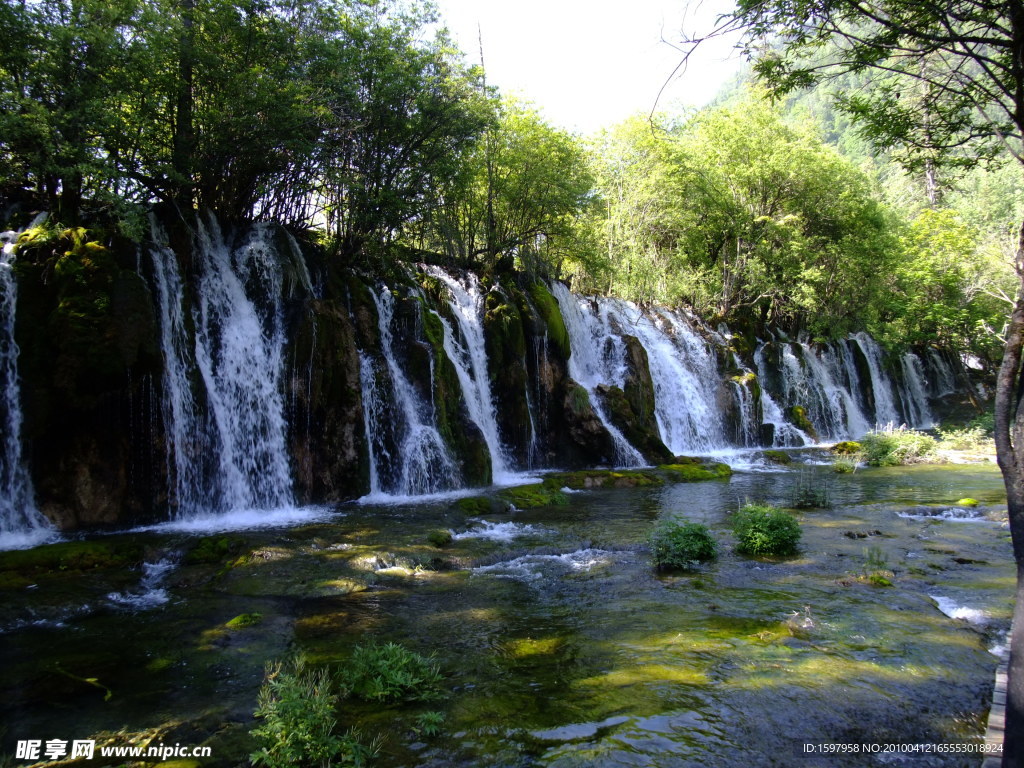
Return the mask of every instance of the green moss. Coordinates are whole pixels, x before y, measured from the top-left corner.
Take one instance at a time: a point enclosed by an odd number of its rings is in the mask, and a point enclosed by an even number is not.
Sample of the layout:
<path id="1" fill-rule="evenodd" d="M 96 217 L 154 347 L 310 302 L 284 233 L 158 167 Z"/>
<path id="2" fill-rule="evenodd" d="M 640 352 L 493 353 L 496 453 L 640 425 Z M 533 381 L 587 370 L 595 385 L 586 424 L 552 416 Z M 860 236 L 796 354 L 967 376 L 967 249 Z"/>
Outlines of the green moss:
<path id="1" fill-rule="evenodd" d="M 239 549 L 239 544 L 226 537 L 207 537 L 200 540 L 183 558 L 183 564 L 187 565 L 208 564 L 220 563 L 227 559 L 231 554 Z"/>
<path id="2" fill-rule="evenodd" d="M 524 509 L 545 506 L 560 506 L 568 503 L 567 495 L 549 482 L 506 488 L 499 492 L 498 497 L 512 504 L 517 508 Z"/>
<path id="3" fill-rule="evenodd" d="M 815 428 L 807 416 L 806 409 L 802 406 L 793 406 L 787 410 L 787 412 L 792 423 L 798 428 L 814 439 L 817 440 L 817 433 Z"/>
<path id="4" fill-rule="evenodd" d="M 248 628 L 260 624 L 263 620 L 262 614 L 254 612 L 252 613 L 244 613 L 237 616 L 228 621 L 225 625 L 228 629 L 234 630 Z"/>
<path id="5" fill-rule="evenodd" d="M 841 441 L 832 446 L 830 450 L 831 453 L 842 456 L 848 456 L 858 454 L 863 450 L 861 444 L 855 441 Z"/>
<path id="6" fill-rule="evenodd" d="M 727 464 L 710 462 L 706 464 L 682 463 L 660 465 L 658 469 L 666 474 L 669 480 L 676 482 L 695 482 L 729 478 L 732 474 L 732 470 Z"/>
<path id="7" fill-rule="evenodd" d="M 579 471 L 554 473 L 545 477 L 545 483 L 559 487 L 566 487 L 576 490 L 594 488 L 619 488 L 656 486 L 664 484 L 664 479 L 653 471 L 611 470 L 583 470 Z"/>
<path id="8" fill-rule="evenodd" d="M 589 394 L 585 388 L 571 380 L 566 381 L 567 392 L 566 401 L 573 415 L 579 417 L 593 412 Z"/>
<path id="9" fill-rule="evenodd" d="M 492 502 L 490 498 L 485 496 L 474 496 L 460 499 L 456 501 L 456 506 L 463 512 L 468 515 L 480 515 L 492 511 Z"/>
<path id="10" fill-rule="evenodd" d="M 131 566 L 142 562 L 142 546 L 134 542 L 88 541 L 58 543 L 27 550 L 17 550 L 0 553 L 0 572 L 14 571 L 20 574 L 27 574 L 62 571 L 82 571 Z"/>
<path id="11" fill-rule="evenodd" d="M 427 541 L 432 545 L 438 548 L 442 548 L 451 544 L 453 539 L 451 531 L 442 529 L 432 531 L 427 534 Z"/>
<path id="12" fill-rule="evenodd" d="M 557 301 L 543 282 L 538 281 L 529 286 L 529 294 L 538 313 L 544 321 L 548 329 L 548 337 L 559 351 L 564 360 L 568 360 L 571 353 L 568 334 L 560 308 Z"/>
<path id="13" fill-rule="evenodd" d="M 773 463 L 780 464 L 789 464 L 793 461 L 790 455 L 782 451 L 774 450 L 766 450 L 762 452 L 762 456 L 767 460 Z"/>
<path id="14" fill-rule="evenodd" d="M 978 500 L 968 497 L 964 497 L 966 498 L 959 499 L 956 503 L 957 506 L 964 507 L 975 507 L 979 505 Z"/>

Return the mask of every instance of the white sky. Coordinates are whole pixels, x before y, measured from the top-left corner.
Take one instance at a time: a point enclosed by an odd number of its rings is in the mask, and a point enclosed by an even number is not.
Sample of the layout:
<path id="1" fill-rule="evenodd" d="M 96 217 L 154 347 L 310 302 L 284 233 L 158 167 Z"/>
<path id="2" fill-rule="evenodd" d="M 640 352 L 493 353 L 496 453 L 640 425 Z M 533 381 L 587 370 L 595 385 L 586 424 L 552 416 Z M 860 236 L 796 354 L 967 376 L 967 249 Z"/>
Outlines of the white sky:
<path id="1" fill-rule="evenodd" d="M 436 0 L 443 21 L 471 62 L 479 61 L 478 22 L 483 34 L 483 52 L 489 84 L 497 85 L 504 94 L 516 94 L 535 103 L 550 122 L 585 135 L 616 123 L 637 112 L 648 113 L 654 106 L 659 90 L 680 60 L 680 53 L 663 41 L 678 42 L 681 28 L 691 33 L 710 30 L 718 14 L 733 7 L 731 0 L 536 0 Z M 660 109 L 679 104 L 701 106 L 711 99 L 726 80 L 742 63 L 730 40 L 709 46 L 683 75 L 671 83 L 658 103 Z"/>

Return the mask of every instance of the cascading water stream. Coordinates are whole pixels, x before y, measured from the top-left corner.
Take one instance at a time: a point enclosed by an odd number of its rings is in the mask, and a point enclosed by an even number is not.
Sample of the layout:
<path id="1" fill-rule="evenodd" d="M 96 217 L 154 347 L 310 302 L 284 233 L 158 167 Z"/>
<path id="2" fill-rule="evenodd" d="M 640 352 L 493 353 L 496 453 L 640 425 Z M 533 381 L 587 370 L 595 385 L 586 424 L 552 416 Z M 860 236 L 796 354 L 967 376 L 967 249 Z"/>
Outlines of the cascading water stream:
<path id="1" fill-rule="evenodd" d="M 369 444 L 371 499 L 383 496 L 402 497 L 432 494 L 458 488 L 460 484 L 459 472 L 437 428 L 433 404 L 424 402 L 395 357 L 395 341 L 392 329 L 395 298 L 386 287 L 371 292 L 377 311 L 382 354 L 386 370 L 386 376 L 377 370 L 372 358 L 365 352 L 360 354 L 360 376 L 363 405 L 364 423 Z M 431 391 L 433 382 L 433 372 L 431 368 Z"/>
<path id="2" fill-rule="evenodd" d="M 32 483 L 23 459 L 21 428 L 22 422 L 21 397 L 17 366 L 19 350 L 15 340 L 14 329 L 17 298 L 17 286 L 12 267 L 15 259 L 17 232 L 3 232 L 0 237 L 3 247 L 0 256 L 0 426 L 3 445 L 0 449 L 0 550 L 35 546 L 56 536 L 54 529 L 36 507 Z"/>
<path id="3" fill-rule="evenodd" d="M 588 300 L 574 296 L 563 283 L 556 282 L 551 285 L 551 290 L 559 305 L 567 331 L 571 352 L 568 363 L 570 377 L 587 391 L 592 408 L 613 439 L 616 450 L 616 463 L 622 466 L 641 466 L 646 463 L 643 457 L 626 439 L 618 428 L 608 419 L 596 391 L 597 385 L 623 386 L 625 371 L 624 351 L 621 338 L 610 331 L 603 319 L 591 310 Z"/>
<path id="4" fill-rule="evenodd" d="M 465 284 L 436 266 L 423 266 L 424 272 L 446 284 L 451 297 L 450 308 L 459 330 L 457 335 L 447 319 L 438 314 L 444 330 L 443 346 L 446 354 L 454 365 L 472 421 L 480 428 L 490 453 L 493 483 L 500 484 L 515 482 L 517 477 L 511 468 L 511 461 L 503 443 L 499 429 L 490 384 L 482 319 L 483 309 L 483 296 L 476 276 L 468 272 Z"/>
<path id="5" fill-rule="evenodd" d="M 935 420 L 928 405 L 927 384 L 922 367 L 921 361 L 916 354 L 909 352 L 902 356 L 901 361 L 904 387 L 903 400 L 911 426 L 928 429 L 935 426 Z"/>
<path id="6" fill-rule="evenodd" d="M 191 336 L 182 302 L 183 283 L 174 254 L 164 245 L 152 250 L 161 325 L 161 342 L 164 359 L 165 419 L 177 517 L 182 520 L 246 510 L 270 510 L 294 507 L 287 445 L 283 379 L 285 332 L 282 311 L 285 265 L 274 247 L 269 227 L 255 227 L 241 247 L 231 249 L 215 223 L 198 226 L 195 246 L 199 268 L 191 319 L 195 329 L 194 349 L 186 342 Z"/>
<path id="7" fill-rule="evenodd" d="M 853 338 L 859 346 L 868 364 L 875 405 L 875 427 L 889 424 L 899 425 L 900 417 L 894 402 L 890 382 L 884 372 L 882 364 L 882 350 L 874 340 L 864 332 L 854 334 Z"/>
<path id="8" fill-rule="evenodd" d="M 760 343 L 754 352 L 754 360 L 761 386 L 761 399 L 763 424 L 771 427 L 773 447 L 792 447 L 813 444 L 813 439 L 803 431 L 786 420 L 781 408 L 764 384 L 765 377 L 768 367 L 765 357 L 765 343 Z"/>

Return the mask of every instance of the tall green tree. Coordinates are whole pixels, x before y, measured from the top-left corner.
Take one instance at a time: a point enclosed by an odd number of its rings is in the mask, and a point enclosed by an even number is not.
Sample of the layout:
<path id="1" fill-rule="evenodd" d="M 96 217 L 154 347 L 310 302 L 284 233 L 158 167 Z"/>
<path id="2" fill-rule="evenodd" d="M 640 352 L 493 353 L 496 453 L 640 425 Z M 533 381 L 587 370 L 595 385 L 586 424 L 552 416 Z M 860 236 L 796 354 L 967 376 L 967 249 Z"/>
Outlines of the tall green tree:
<path id="1" fill-rule="evenodd" d="M 878 146 L 898 149 L 907 168 L 918 171 L 946 167 L 965 168 L 1006 154 L 1024 164 L 1024 2 L 1018 0 L 778 0 L 739 0 L 736 10 L 721 17 L 711 33 L 689 39 L 687 56 L 708 38 L 738 31 L 746 35 L 748 53 L 756 57 L 755 71 L 776 95 L 819 84 L 844 73 L 870 71 L 877 75 L 869 92 L 836 94 L 839 105 L 860 123 L 862 132 Z M 995 436 L 999 463 L 1006 487 L 1018 582 L 1011 655 L 1004 766 L 1024 763 L 1024 369 L 1024 293 L 1018 287 L 997 382 L 995 405 Z M 1024 284 L 1024 230 L 1021 226 L 1015 258 L 1017 277 Z"/>

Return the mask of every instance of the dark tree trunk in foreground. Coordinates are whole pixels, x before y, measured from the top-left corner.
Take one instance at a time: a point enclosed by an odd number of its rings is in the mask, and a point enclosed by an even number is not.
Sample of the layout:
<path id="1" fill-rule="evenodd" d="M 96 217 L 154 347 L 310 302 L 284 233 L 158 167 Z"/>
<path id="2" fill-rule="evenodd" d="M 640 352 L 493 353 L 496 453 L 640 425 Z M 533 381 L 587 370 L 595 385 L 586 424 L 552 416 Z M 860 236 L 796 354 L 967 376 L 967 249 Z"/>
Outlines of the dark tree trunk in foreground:
<path id="1" fill-rule="evenodd" d="M 1024 617 L 1024 482 L 1024 382 L 1021 369 L 1024 352 L 1024 291 L 1022 289 L 1010 318 L 1003 359 L 997 378 L 994 409 L 995 435 L 998 463 L 1004 479 L 1014 556 L 1017 564 L 1017 581 L 1013 625 L 1011 634 L 1003 766 L 1013 768 L 1024 765 Z M 1024 226 L 1022 224 L 1015 261 L 1016 272 L 1024 284 Z"/>

